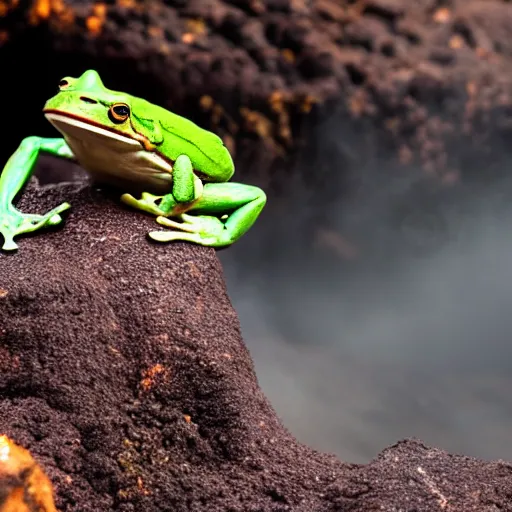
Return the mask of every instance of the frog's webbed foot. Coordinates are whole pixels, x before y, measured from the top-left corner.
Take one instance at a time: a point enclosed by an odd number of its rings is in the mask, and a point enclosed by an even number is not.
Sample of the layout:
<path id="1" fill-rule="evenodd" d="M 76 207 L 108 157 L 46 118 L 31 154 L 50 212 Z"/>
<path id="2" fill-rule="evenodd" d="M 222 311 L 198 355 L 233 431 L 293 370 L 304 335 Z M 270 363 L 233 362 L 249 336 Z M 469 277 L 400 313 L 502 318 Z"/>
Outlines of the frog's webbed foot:
<path id="1" fill-rule="evenodd" d="M 226 245 L 226 240 L 227 231 L 223 222 L 217 217 L 203 215 L 195 216 L 186 214 L 182 214 L 176 217 L 182 222 L 177 222 L 166 217 L 160 216 L 156 220 L 160 225 L 175 229 L 170 231 L 153 231 L 148 234 L 153 240 L 161 242 L 182 241 L 186 241 L 212 247 L 218 247 Z"/>
<path id="2" fill-rule="evenodd" d="M 186 241 L 210 247 L 225 247 L 235 242 L 252 226 L 262 210 L 266 202 L 266 195 L 262 190 L 254 186 L 229 182 L 227 183 L 208 183 L 196 189 L 196 195 L 194 200 L 186 203 L 176 201 L 172 193 L 164 196 L 155 196 L 148 193 L 143 193 L 141 199 L 137 200 L 128 194 L 121 196 L 124 202 L 134 207 L 151 213 L 157 216 L 156 222 L 172 230 L 166 231 L 154 231 L 149 233 L 150 238 L 158 242 Z"/>
<path id="3" fill-rule="evenodd" d="M 166 197 L 167 196 L 159 196 L 155 195 L 145 192 L 141 193 L 141 199 L 136 199 L 133 195 L 126 193 L 121 196 L 121 201 L 126 204 L 134 208 L 147 212 L 156 216 L 164 216 L 168 213 L 162 208 L 166 206 L 161 204 Z"/>
<path id="4" fill-rule="evenodd" d="M 144 192 L 141 195 L 141 199 L 136 199 L 133 195 L 126 193 L 121 196 L 121 201 L 126 204 L 134 208 L 147 212 L 156 216 L 169 216 L 181 213 L 191 208 L 197 200 L 202 195 L 203 187 L 201 180 L 196 177 L 192 176 L 193 180 L 192 185 L 192 193 L 178 195 L 178 200 L 172 192 L 162 196 Z M 182 201 L 183 198 L 188 199 Z"/>
<path id="5" fill-rule="evenodd" d="M 161 216 L 156 219 L 158 223 L 172 229 L 168 231 L 150 232 L 149 236 L 154 240 L 161 242 L 168 242 L 177 240 L 192 242 L 200 245 L 219 248 L 229 246 L 240 238 L 252 226 L 262 210 L 266 202 L 266 195 L 262 190 L 254 186 L 229 182 L 227 183 L 209 183 L 204 186 L 203 194 L 189 210 L 190 214 L 183 212 L 176 212 L 176 220 L 168 219 L 169 215 Z"/>
<path id="6" fill-rule="evenodd" d="M 12 206 L 4 211 L 0 213 L 0 233 L 3 237 L 4 241 L 2 249 L 8 251 L 16 250 L 18 247 L 13 238 L 22 234 L 30 233 L 45 227 L 55 226 L 61 223 L 63 218 L 59 214 L 71 207 L 68 203 L 64 203 L 42 215 L 32 214 L 26 214 L 22 213 Z"/>

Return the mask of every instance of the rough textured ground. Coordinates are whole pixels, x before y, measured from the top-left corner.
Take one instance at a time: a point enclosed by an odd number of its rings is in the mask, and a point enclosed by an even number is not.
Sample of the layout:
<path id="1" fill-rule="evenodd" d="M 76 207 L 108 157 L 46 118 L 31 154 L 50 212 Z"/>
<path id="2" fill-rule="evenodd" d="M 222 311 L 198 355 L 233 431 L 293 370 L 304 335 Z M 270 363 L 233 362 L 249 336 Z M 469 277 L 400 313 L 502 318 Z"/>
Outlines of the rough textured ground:
<path id="1" fill-rule="evenodd" d="M 462 174 L 485 176 L 499 171 L 510 157 L 511 97 L 512 66 L 510 36 L 512 4 L 504 0 L 317 0 L 151 0 L 20 0 L 0 1 L 0 62 L 4 69 L 16 69 L 16 73 L 0 83 L 0 91 L 5 99 L 3 114 L 11 126 L 0 151 L 3 160 L 26 134 L 53 133 L 39 111 L 63 74 L 80 74 L 86 67 L 97 67 L 110 87 L 133 92 L 190 117 L 223 136 L 236 155 L 241 170 L 265 180 L 284 173 L 282 156 L 293 154 L 306 163 L 304 170 L 308 176 L 327 151 L 338 151 L 331 174 L 356 172 L 376 159 L 413 168 L 420 167 L 450 184 Z M 323 147 L 321 155 L 316 149 L 320 143 L 309 129 L 316 126 L 332 114 L 336 121 L 326 131 L 338 133 L 336 149 Z"/>
<path id="2" fill-rule="evenodd" d="M 51 189 L 34 189 L 25 195 L 21 207 L 26 211 L 42 211 L 66 199 L 74 206 L 63 228 L 20 241 L 19 253 L 0 256 L 0 431 L 31 451 L 55 484 L 57 506 L 61 512 L 133 511 L 306 512 L 392 510 L 481 512 L 512 509 L 512 466 L 504 462 L 486 463 L 428 448 L 417 441 L 406 441 L 388 449 L 367 466 L 349 465 L 303 446 L 286 431 L 259 388 L 251 358 L 242 340 L 238 320 L 226 293 L 221 267 L 213 250 L 182 243 L 160 245 L 149 243 L 144 234 L 155 227 L 154 220 L 117 204 L 108 195 L 78 185 L 64 185 Z"/>

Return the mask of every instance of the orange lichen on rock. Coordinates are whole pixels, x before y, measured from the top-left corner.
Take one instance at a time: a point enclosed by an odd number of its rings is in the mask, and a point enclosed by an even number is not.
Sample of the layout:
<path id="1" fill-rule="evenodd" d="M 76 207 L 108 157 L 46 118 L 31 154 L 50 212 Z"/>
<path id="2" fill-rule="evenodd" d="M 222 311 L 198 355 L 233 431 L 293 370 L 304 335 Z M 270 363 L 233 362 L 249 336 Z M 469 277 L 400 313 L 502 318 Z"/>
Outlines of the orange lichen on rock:
<path id="1" fill-rule="evenodd" d="M 192 44 L 195 40 L 196 38 L 194 34 L 190 33 L 184 33 L 181 38 L 183 43 L 186 44 Z"/>
<path id="2" fill-rule="evenodd" d="M 147 496 L 148 494 L 149 496 L 150 492 L 144 485 L 144 483 L 141 477 L 139 476 L 137 479 L 137 487 L 142 494 Z"/>
<path id="3" fill-rule="evenodd" d="M 87 29 L 92 35 L 96 35 L 100 33 L 103 23 L 101 19 L 99 17 L 95 16 L 89 16 L 86 20 L 86 25 Z"/>
<path id="4" fill-rule="evenodd" d="M 199 18 L 192 18 L 185 21 L 185 25 L 186 29 L 181 38 L 182 42 L 186 44 L 191 44 L 195 42 L 197 38 L 201 36 L 206 34 L 207 30 L 207 26 L 204 20 Z"/>
<path id="5" fill-rule="evenodd" d="M 278 123 L 277 134 L 281 140 L 289 144 L 291 143 L 291 137 L 290 118 L 288 108 L 291 102 L 291 98 L 286 94 L 281 91 L 274 91 L 269 97 L 268 101 L 271 108 L 278 116 L 277 125 Z"/>
<path id="6" fill-rule="evenodd" d="M 86 19 L 86 26 L 89 33 L 95 36 L 100 33 L 106 18 L 107 10 L 107 6 L 103 3 L 98 3 L 93 6 L 92 14 Z"/>
<path id="7" fill-rule="evenodd" d="M 93 14 L 98 17 L 104 19 L 106 15 L 107 11 L 107 7 L 106 4 L 102 3 L 98 3 L 93 6 Z"/>
<path id="8" fill-rule="evenodd" d="M 148 370 L 143 373 L 144 377 L 141 382 L 141 386 L 144 391 L 148 391 L 153 387 L 156 376 L 165 372 L 165 368 L 160 364 L 156 364 Z"/>
<path id="9" fill-rule="evenodd" d="M 270 106 L 274 112 L 279 113 L 283 112 L 285 109 L 285 104 L 288 100 L 285 94 L 280 90 L 276 90 L 269 95 L 268 101 Z"/>
<path id="10" fill-rule="evenodd" d="M 300 105 L 300 111 L 303 113 L 310 113 L 312 109 L 315 104 L 319 103 L 319 99 L 311 95 L 308 94 L 303 97 L 301 102 Z"/>
<path id="11" fill-rule="evenodd" d="M 450 38 L 449 42 L 449 46 L 453 49 L 459 49 L 463 47 L 465 43 L 464 44 L 464 40 L 461 35 L 457 34 L 455 34 Z"/>
<path id="12" fill-rule="evenodd" d="M 33 7 L 33 12 L 36 17 L 40 19 L 45 19 L 49 18 L 51 11 L 51 0 L 36 0 Z"/>
<path id="13" fill-rule="evenodd" d="M 50 20 L 54 14 L 62 25 L 69 25 L 73 23 L 74 17 L 72 9 L 65 4 L 64 0 L 34 0 L 32 7 L 29 12 L 28 20 L 30 24 L 35 25 L 39 24 L 42 21 Z"/>
<path id="14" fill-rule="evenodd" d="M 0 0 L 0 17 L 6 16 L 9 11 L 17 7 L 19 3 L 19 0 Z"/>
<path id="15" fill-rule="evenodd" d="M 195 35 L 202 35 L 207 32 L 207 28 L 206 24 L 204 20 L 199 18 L 186 19 L 185 23 L 186 27 L 186 31 Z"/>
<path id="16" fill-rule="evenodd" d="M 150 37 L 156 39 L 163 39 L 165 36 L 164 30 L 160 27 L 156 26 L 150 26 L 147 28 L 147 32 Z"/>
<path id="17" fill-rule="evenodd" d="M 286 61 L 290 63 L 294 63 L 296 59 L 295 53 L 291 50 L 287 48 L 281 50 L 281 54 Z"/>
<path id="18" fill-rule="evenodd" d="M 199 105 L 202 110 L 210 113 L 210 120 L 213 126 L 217 127 L 222 122 L 227 128 L 231 135 L 231 137 L 239 131 L 239 126 L 220 104 L 216 103 L 212 97 L 208 95 L 202 95 L 199 100 Z M 230 140 L 224 133 L 222 137 L 225 143 L 233 143 L 232 147 L 229 148 L 231 152 L 235 152 L 234 140 Z"/>
<path id="19" fill-rule="evenodd" d="M 3 434 L 0 438 L 0 494 L 1 498 L 0 505 L 0 512 L 57 512 L 54 502 L 52 486 L 48 478 L 27 450 L 17 445 Z"/>
<path id="20" fill-rule="evenodd" d="M 272 122 L 266 117 L 262 113 L 255 111 L 249 109 L 245 107 L 240 108 L 240 113 L 242 117 L 245 121 L 245 126 L 248 131 L 256 134 L 260 137 L 264 139 L 270 138 L 272 134 Z"/>
<path id="21" fill-rule="evenodd" d="M 214 101 L 212 97 L 208 95 L 202 95 L 199 101 L 200 106 L 205 110 L 210 110 L 214 105 Z"/>
<path id="22" fill-rule="evenodd" d="M 445 7 L 441 7 L 434 12 L 433 19 L 436 23 L 446 23 L 450 21 L 452 15 L 450 10 L 449 9 Z"/>

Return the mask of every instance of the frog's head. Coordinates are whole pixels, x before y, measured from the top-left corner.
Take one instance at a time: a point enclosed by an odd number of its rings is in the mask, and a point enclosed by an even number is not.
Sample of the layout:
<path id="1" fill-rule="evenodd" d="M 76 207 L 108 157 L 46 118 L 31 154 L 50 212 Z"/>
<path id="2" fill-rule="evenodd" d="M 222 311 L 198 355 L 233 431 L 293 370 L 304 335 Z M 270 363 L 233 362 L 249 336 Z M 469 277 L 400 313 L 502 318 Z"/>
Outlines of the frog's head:
<path id="1" fill-rule="evenodd" d="M 78 78 L 66 77 L 60 81 L 58 93 L 47 101 L 43 109 L 46 118 L 64 135 L 84 136 L 89 135 L 97 138 L 112 139 L 132 144 L 144 144 L 143 137 L 136 132 L 131 121 L 131 103 L 133 99 L 130 95 L 109 90 L 104 86 L 98 73 L 93 70 L 88 70 Z"/>

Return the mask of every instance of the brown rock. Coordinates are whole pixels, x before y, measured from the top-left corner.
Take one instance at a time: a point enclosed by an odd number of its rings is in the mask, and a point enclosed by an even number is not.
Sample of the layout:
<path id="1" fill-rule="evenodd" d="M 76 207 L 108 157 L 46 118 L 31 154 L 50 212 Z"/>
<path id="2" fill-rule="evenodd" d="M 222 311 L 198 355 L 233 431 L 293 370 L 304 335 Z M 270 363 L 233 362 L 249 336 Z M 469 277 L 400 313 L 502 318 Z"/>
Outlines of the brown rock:
<path id="1" fill-rule="evenodd" d="M 29 449 L 44 466 L 55 487 L 57 508 L 62 512 L 139 511 L 317 512 L 387 510 L 480 512 L 511 509 L 512 473 L 509 463 L 487 463 L 429 448 L 416 441 L 406 441 L 388 449 L 369 465 L 350 465 L 300 444 L 284 428 L 258 386 L 251 358 L 241 338 L 239 322 L 227 296 L 220 265 L 214 250 L 183 243 L 164 245 L 150 243 L 144 234 L 155 228 L 154 219 L 121 206 L 115 196 L 79 184 L 37 189 L 34 183 L 22 198 L 22 209 L 38 213 L 67 199 L 73 206 L 63 228 L 19 240 L 20 252 L 0 255 L 0 338 L 2 347 L 0 381 L 0 431 Z"/>

